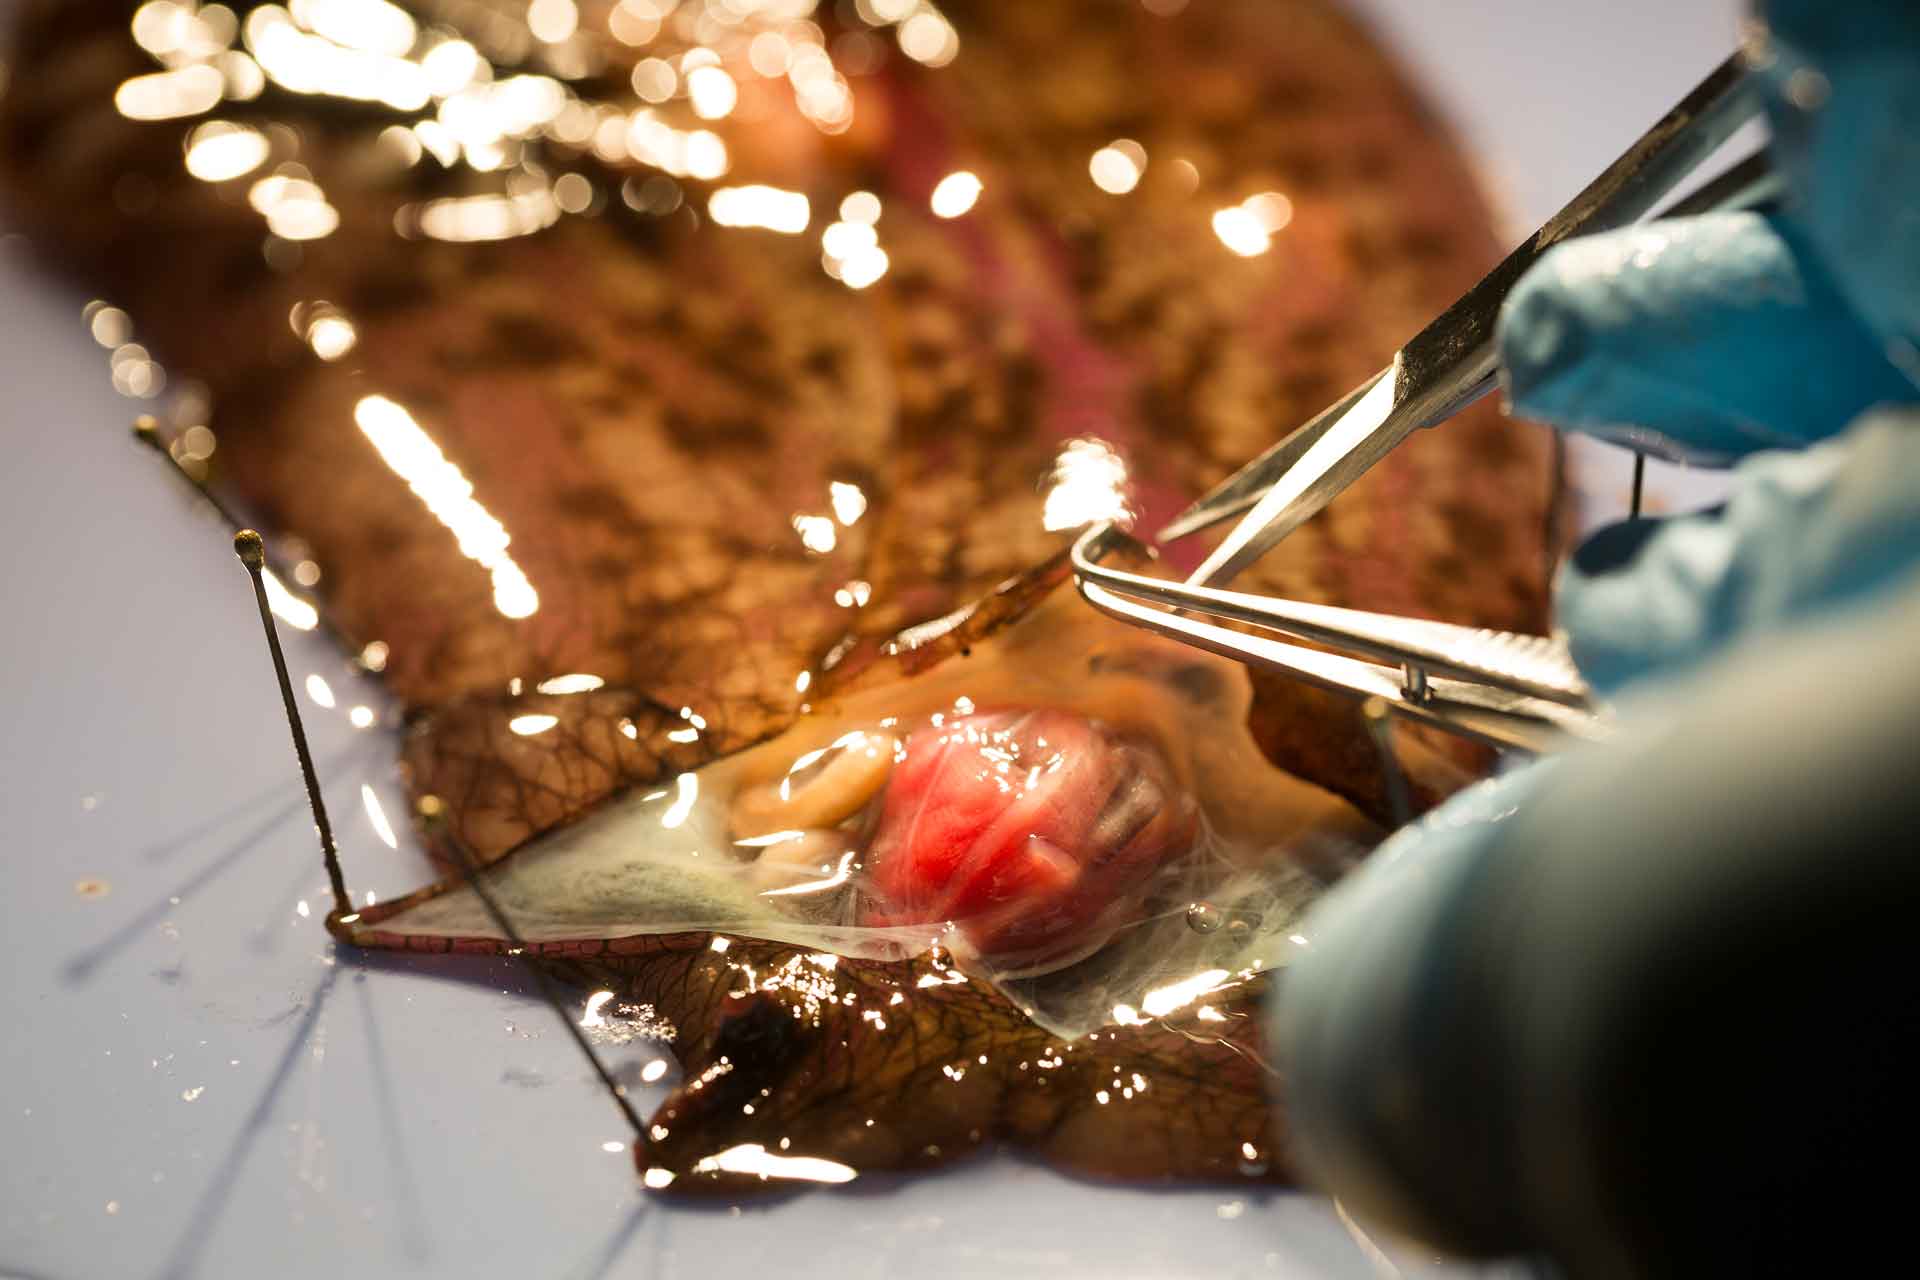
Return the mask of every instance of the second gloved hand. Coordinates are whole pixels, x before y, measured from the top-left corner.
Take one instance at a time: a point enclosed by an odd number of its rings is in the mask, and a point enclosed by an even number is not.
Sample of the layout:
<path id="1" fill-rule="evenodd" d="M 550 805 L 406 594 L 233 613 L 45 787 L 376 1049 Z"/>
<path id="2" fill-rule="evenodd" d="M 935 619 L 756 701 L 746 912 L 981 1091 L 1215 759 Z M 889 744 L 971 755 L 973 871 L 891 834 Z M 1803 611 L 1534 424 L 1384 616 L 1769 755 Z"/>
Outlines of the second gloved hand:
<path id="1" fill-rule="evenodd" d="M 1849 1197 L 1885 1200 L 1878 1177 L 1845 1178 L 1850 1152 L 1903 1150 L 1888 1103 L 1907 1092 L 1911 1059 L 1899 1056 L 1901 919 L 1920 905 L 1911 850 L 1920 689 L 1912 659 L 1920 615 L 1920 149 L 1920 5 L 1772 0 L 1772 36 L 1754 42 L 1794 200 L 1782 216 L 1720 215 L 1573 241 L 1550 254 L 1511 296 L 1500 341 L 1516 410 L 1669 455 L 1739 461 L 1723 510 L 1607 529 L 1580 550 L 1557 583 L 1558 615 L 1584 673 L 1621 708 L 1622 736 L 1465 791 L 1390 842 L 1312 912 L 1274 1014 L 1297 1140 L 1321 1185 L 1390 1225 L 1470 1253 L 1544 1248 L 1584 1275 L 1751 1273 L 1817 1256 L 1842 1271 Z"/>

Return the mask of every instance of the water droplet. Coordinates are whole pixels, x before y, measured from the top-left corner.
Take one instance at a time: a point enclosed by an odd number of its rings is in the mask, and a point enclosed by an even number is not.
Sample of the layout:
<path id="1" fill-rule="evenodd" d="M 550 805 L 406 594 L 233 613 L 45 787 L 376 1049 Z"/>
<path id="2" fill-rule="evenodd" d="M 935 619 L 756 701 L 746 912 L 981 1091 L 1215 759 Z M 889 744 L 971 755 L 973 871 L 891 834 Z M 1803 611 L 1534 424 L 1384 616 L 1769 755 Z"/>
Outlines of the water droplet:
<path id="1" fill-rule="evenodd" d="M 1203 934 L 1210 934 L 1216 932 L 1226 920 L 1219 908 L 1210 903 L 1202 901 L 1190 904 L 1186 912 L 1186 922 L 1193 931 Z"/>

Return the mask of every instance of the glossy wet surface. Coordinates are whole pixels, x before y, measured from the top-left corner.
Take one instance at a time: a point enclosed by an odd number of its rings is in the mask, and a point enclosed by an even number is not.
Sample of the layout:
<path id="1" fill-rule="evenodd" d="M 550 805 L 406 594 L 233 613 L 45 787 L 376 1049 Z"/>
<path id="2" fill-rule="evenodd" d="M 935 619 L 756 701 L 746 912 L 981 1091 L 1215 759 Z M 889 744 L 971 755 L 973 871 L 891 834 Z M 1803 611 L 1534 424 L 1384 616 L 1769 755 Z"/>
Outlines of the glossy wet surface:
<path id="1" fill-rule="evenodd" d="M 12 209 L 48 258 L 112 296 L 84 315 L 124 391 L 156 402 L 161 443 L 301 557 L 282 564 L 407 709 L 413 788 L 445 808 L 451 836 L 486 859 L 627 787 L 689 786 L 691 768 L 804 718 L 863 645 L 956 608 L 1051 555 L 1077 524 L 1136 513 L 1151 527 L 1289 421 L 1356 381 L 1380 347 L 1466 286 L 1492 259 L 1492 242 L 1465 166 L 1364 32 L 1319 0 L 1167 12 L 1079 3 L 818 11 L 809 3 L 586 6 L 317 0 L 301 5 L 149 6 L 125 28 L 112 5 L 30 8 L 0 136 Z M 1061 1089 L 1030 1119 L 1027 1089 L 989 1090 L 962 1130 L 941 1128 L 933 1072 L 1006 1086 L 1053 1050 L 1002 994 L 938 1010 L 939 1035 L 834 997 L 820 1008 L 732 1008 L 733 989 L 675 981 L 664 1014 L 691 1044 L 746 1033 L 769 1059 L 754 1097 L 677 1124 L 679 1188 L 705 1162 L 754 1141 L 865 1172 L 948 1160 L 965 1136 L 1032 1146 L 1074 1167 L 1130 1176 L 1284 1177 L 1283 1162 L 1234 1154 L 1283 1142 L 1274 1071 L 1245 1013 L 1182 1029 L 1152 1008 L 1169 991 L 1233 980 L 1255 999 L 1275 958 L 1256 956 L 1104 993 L 1071 1035 L 1112 1019 L 1143 1047 L 1111 1064 L 1114 1087 Z M 1507 628 L 1541 628 L 1553 469 L 1542 437 L 1483 408 L 1390 458 L 1337 510 L 1260 567 L 1260 586 Z M 1296 775 L 1368 806 L 1380 788 L 1351 706 L 1262 679 L 1247 711 L 1182 736 L 1237 734 Z M 1047 958 L 1076 957 L 1145 908 L 1144 869 L 1093 887 Z M 876 1117 L 816 1078 L 885 1079 L 903 1052 L 916 1104 Z M 762 1014 L 815 1023 L 820 1043 L 776 1046 L 754 1028 Z M 791 957 L 740 940 L 745 993 Z M 1260 855 L 1285 863 L 1300 823 L 1254 831 Z M 601 710 L 563 732 L 547 701 L 584 695 Z M 1211 857 L 1204 841 L 1176 839 L 1155 861 Z M 1187 1066 L 1218 1050 L 1252 1066 L 1241 1074 Z M 1242 794 L 1187 824 L 1238 822 Z M 1442 789 L 1471 775 L 1418 770 Z"/>

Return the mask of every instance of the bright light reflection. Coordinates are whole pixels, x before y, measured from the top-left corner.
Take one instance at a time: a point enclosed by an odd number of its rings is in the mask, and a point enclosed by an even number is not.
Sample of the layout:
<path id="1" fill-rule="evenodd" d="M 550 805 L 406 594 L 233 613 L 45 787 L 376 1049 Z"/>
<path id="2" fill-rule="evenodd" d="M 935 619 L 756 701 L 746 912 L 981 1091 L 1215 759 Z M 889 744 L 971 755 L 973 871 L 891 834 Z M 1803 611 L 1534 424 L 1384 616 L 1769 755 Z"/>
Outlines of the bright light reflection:
<path id="1" fill-rule="evenodd" d="M 585 213 L 592 207 L 594 192 L 591 182 L 579 173 L 566 173 L 554 181 L 553 196 L 558 207 L 565 212 L 575 214 Z"/>
<path id="2" fill-rule="evenodd" d="M 411 212 L 421 233 L 433 239 L 458 243 L 491 242 L 532 234 L 557 222 L 561 210 L 551 191 L 543 187 L 513 195 L 488 195 L 440 198 L 402 211 L 403 216 Z"/>
<path id="3" fill-rule="evenodd" d="M 343 47 L 397 58 L 405 56 L 411 49 L 418 34 L 412 18 L 403 10 L 385 0 L 290 0 L 289 9 L 294 21 L 302 27 Z"/>
<path id="4" fill-rule="evenodd" d="M 704 119 L 720 119 L 731 113 L 738 101 L 738 89 L 732 77 L 719 66 L 701 66 L 689 71 L 686 77 L 686 85 L 689 101 L 695 114 Z"/>
<path id="5" fill-rule="evenodd" d="M 286 240 L 303 241 L 324 238 L 338 227 L 339 212 L 330 205 L 320 187 L 309 179 L 285 173 L 279 173 L 254 182 L 249 190 L 248 199 L 253 208 L 264 216 L 272 233 Z"/>
<path id="6" fill-rule="evenodd" d="M 268 77 L 293 93 L 332 95 L 358 101 L 380 102 L 400 112 L 423 109 L 431 99 L 426 76 L 420 65 L 398 55 L 346 46 L 324 36 L 303 31 L 280 5 L 265 5 L 250 12 L 243 27 L 246 45 Z M 367 34 L 367 41 L 393 43 L 396 37 L 390 32 L 381 35 Z"/>
<path id="7" fill-rule="evenodd" d="M 318 316 L 307 330 L 306 339 L 318 357 L 324 361 L 335 361 L 348 352 L 357 344 L 357 332 L 350 320 L 336 312 Z"/>
<path id="8" fill-rule="evenodd" d="M 664 103 L 672 98 L 678 87 L 678 74 L 670 62 L 658 57 L 650 57 L 641 60 L 635 65 L 631 75 L 631 82 L 635 92 L 642 100 L 654 104 Z"/>
<path id="9" fill-rule="evenodd" d="M 788 829 L 760 836 L 744 838 L 733 841 L 736 846 L 751 848 L 763 848 L 801 838 L 808 833 L 798 829 Z"/>
<path id="10" fill-rule="evenodd" d="M 930 6 L 924 6 L 896 29 L 896 37 L 903 52 L 916 61 L 935 67 L 944 66 L 951 62 L 959 51 L 959 38 L 950 23 Z"/>
<path id="11" fill-rule="evenodd" d="M 1271 235 L 1277 233 L 1291 223 L 1293 215 L 1292 202 L 1284 195 L 1277 192 L 1264 192 L 1248 197 L 1241 206 L 1254 216 Z"/>
<path id="12" fill-rule="evenodd" d="M 858 1176 L 856 1170 L 844 1164 L 818 1157 L 790 1157 L 769 1153 L 762 1144 L 742 1144 L 698 1161 L 695 1172 L 724 1172 L 756 1175 L 764 1179 L 793 1179 L 835 1184 L 849 1182 Z"/>
<path id="13" fill-rule="evenodd" d="M 1234 253 L 1244 257 L 1254 257 L 1265 253 L 1271 248 L 1271 235 L 1257 217 L 1242 205 L 1216 211 L 1212 217 L 1212 229 L 1223 244 Z"/>
<path id="14" fill-rule="evenodd" d="M 498 152 L 504 139 L 527 137 L 557 120 L 570 104 L 567 89 L 556 79 L 543 75 L 517 75 L 496 83 L 477 83 L 446 98 L 435 113 L 438 121 L 467 151 L 472 159 L 484 151 Z"/>
<path id="15" fill-rule="evenodd" d="M 336 706 L 336 698 L 327 681 L 317 673 L 307 675 L 305 682 L 305 690 L 317 705 L 330 710 Z"/>
<path id="16" fill-rule="evenodd" d="M 1163 1017 L 1191 1003 L 1202 996 L 1218 989 L 1229 975 L 1226 969 L 1211 969 L 1175 983 L 1147 992 L 1142 1001 L 1142 1010 L 1151 1017 Z"/>
<path id="17" fill-rule="evenodd" d="M 411 132 L 422 150 L 432 155 L 444 167 L 450 167 L 460 159 L 460 144 L 447 129 L 436 120 L 421 121 Z"/>
<path id="18" fill-rule="evenodd" d="M 949 219 L 961 216 L 973 207 L 983 189 L 982 181 L 970 171 L 958 171 L 944 177 L 935 187 L 930 198 L 931 210 L 936 216 Z"/>
<path id="19" fill-rule="evenodd" d="M 1126 494 L 1128 474 L 1124 460 L 1106 442 L 1093 438 L 1069 440 L 1056 458 L 1051 485 L 1045 497 L 1042 516 L 1043 527 L 1049 531 L 1076 529 L 1102 520 L 1125 526 L 1134 518 Z"/>
<path id="20" fill-rule="evenodd" d="M 717 225 L 732 227 L 756 227 L 787 234 L 799 234 L 805 231 L 810 221 L 809 199 L 802 193 L 763 185 L 716 189 L 709 198 L 708 213 Z"/>
<path id="21" fill-rule="evenodd" d="M 605 686 L 604 679 L 596 675 L 581 673 L 558 675 L 542 681 L 535 686 L 538 693 L 549 695 L 567 695 L 592 692 Z"/>
<path id="22" fill-rule="evenodd" d="M 849 223 L 864 224 L 870 226 L 877 223 L 882 211 L 882 205 L 878 196 L 871 192 L 862 190 L 851 193 L 842 200 L 839 210 L 841 219 Z"/>
<path id="23" fill-rule="evenodd" d="M 846 883 L 850 877 L 856 852 L 850 851 L 842 855 L 833 872 L 827 877 L 781 888 L 763 891 L 760 896 L 790 896 L 811 894 L 830 890 Z"/>
<path id="24" fill-rule="evenodd" d="M 115 106 L 123 116 L 135 120 L 163 120 L 200 114 L 215 107 L 223 96 L 224 78 L 217 69 L 204 64 L 196 64 L 175 70 L 160 72 L 130 78 L 121 84 L 115 94 Z"/>
<path id="25" fill-rule="evenodd" d="M 827 258 L 841 262 L 878 249 L 878 237 L 872 225 L 843 219 L 829 225 L 822 234 L 822 249 Z"/>
<path id="26" fill-rule="evenodd" d="M 832 552 L 837 544 L 837 534 L 832 520 L 826 516 L 806 515 L 795 515 L 792 520 L 792 524 L 806 549 L 817 554 L 826 554 Z"/>
<path id="27" fill-rule="evenodd" d="M 876 247 L 856 254 L 838 263 L 838 278 L 849 287 L 857 290 L 866 288 L 884 276 L 890 264 L 889 258 L 885 251 Z"/>
<path id="28" fill-rule="evenodd" d="M 608 24 L 611 34 L 623 43 L 636 47 L 648 43 L 658 35 L 660 28 L 660 14 L 655 11 L 654 0 L 621 0 L 608 15 Z"/>
<path id="29" fill-rule="evenodd" d="M 694 773 L 681 773 L 676 779 L 676 797 L 661 817 L 661 827 L 675 830 L 685 822 L 698 798 L 698 779 Z"/>
<path id="30" fill-rule="evenodd" d="M 421 65 L 427 79 L 429 90 L 435 97 L 448 97 L 467 87 L 480 78 L 486 65 L 473 45 L 464 40 L 452 39 L 435 44 L 421 59 Z"/>
<path id="31" fill-rule="evenodd" d="M 505 553 L 511 539 L 501 524 L 472 495 L 472 486 L 398 402 L 373 394 L 357 402 L 355 420 L 389 466 L 456 537 L 461 552 L 491 573 L 495 608 L 508 618 L 524 618 L 538 610 L 538 596 L 519 566 Z"/>
<path id="32" fill-rule="evenodd" d="M 748 60 L 755 72 L 764 77 L 777 77 L 785 74 L 791 66 L 791 47 L 787 39 L 776 32 L 767 31 L 757 34 L 749 44 Z"/>
<path id="33" fill-rule="evenodd" d="M 796 28 L 793 33 L 800 39 L 789 47 L 787 76 L 794 92 L 795 102 L 802 115 L 828 135 L 844 132 L 852 122 L 852 98 L 849 86 L 834 64 L 829 54 L 819 43 L 818 29 Z"/>
<path id="34" fill-rule="evenodd" d="M 1265 192 L 1249 197 L 1239 205 L 1219 210 L 1212 217 L 1212 227 L 1217 237 L 1234 253 L 1247 257 L 1259 256 L 1270 249 L 1272 236 L 1287 226 L 1294 216 L 1291 200 L 1278 192 Z"/>
<path id="35" fill-rule="evenodd" d="M 652 110 L 644 109 L 631 116 L 623 141 L 626 151 L 634 159 L 678 177 L 689 176 L 706 180 L 716 179 L 726 173 L 730 162 L 724 141 L 709 130 L 680 131 L 665 123 Z"/>
<path id="36" fill-rule="evenodd" d="M 858 485 L 846 482 L 834 481 L 829 484 L 830 501 L 836 517 L 842 525 L 851 526 L 863 516 L 868 508 L 868 500 Z"/>
<path id="37" fill-rule="evenodd" d="M 375 723 L 376 717 L 371 707 L 361 704 L 350 709 L 349 714 L 350 723 L 357 728 L 363 729 L 371 727 Z"/>
<path id="38" fill-rule="evenodd" d="M 102 346 L 111 350 L 119 347 L 131 340 L 133 330 L 130 317 L 121 309 L 96 301 L 89 304 L 83 312 L 83 317 L 93 338 Z"/>
<path id="39" fill-rule="evenodd" d="M 579 22 L 579 12 L 574 0 L 532 0 L 527 13 L 528 26 L 534 36 L 543 42 L 556 44 L 565 41 L 575 33 Z"/>
<path id="40" fill-rule="evenodd" d="M 258 63 L 246 53 L 231 50 L 219 55 L 215 62 L 223 74 L 226 98 L 231 101 L 250 101 L 258 97 L 264 90 L 266 78 Z"/>
<path id="41" fill-rule="evenodd" d="M 173 65 L 210 58 L 231 43 L 238 25 L 233 12 L 223 5 L 209 5 L 196 13 L 192 3 L 175 3 L 171 0 L 152 0 L 136 9 L 132 17 L 131 30 L 136 43 L 159 60 Z"/>
<path id="42" fill-rule="evenodd" d="M 667 1074 L 669 1064 L 663 1059 L 656 1059 L 649 1062 L 642 1068 L 641 1075 L 642 1081 L 648 1083 L 657 1082 Z"/>
<path id="43" fill-rule="evenodd" d="M 520 736 L 536 736 L 552 729 L 559 723 L 558 717 L 550 714 L 535 713 L 514 717 L 508 723 L 509 731 Z"/>
<path id="44" fill-rule="evenodd" d="M 614 999 L 615 993 L 609 990 L 601 990 L 590 995 L 586 1003 L 579 1025 L 584 1028 L 598 1028 L 607 1025 L 606 1021 L 600 1011 L 609 1002 Z"/>
<path id="45" fill-rule="evenodd" d="M 370 824 L 378 838 L 390 848 L 397 849 L 397 838 L 395 832 L 384 811 L 376 794 L 370 784 L 363 783 L 361 789 L 363 805 Z"/>
<path id="46" fill-rule="evenodd" d="M 263 133 L 248 126 L 221 121 L 213 121 L 196 127 L 188 137 L 185 165 L 191 175 L 206 182 L 225 182 L 241 177 L 259 167 L 270 155 L 270 144 Z"/>
<path id="47" fill-rule="evenodd" d="M 310 603 L 292 594 L 277 577 L 271 569 L 264 569 L 262 573 L 263 584 L 266 590 L 270 611 L 283 621 L 301 631 L 308 631 L 316 627 L 319 619 L 317 611 Z"/>
<path id="48" fill-rule="evenodd" d="M 1093 153 L 1089 163 L 1090 176 L 1096 185 L 1110 194 L 1123 195 L 1133 190 L 1144 173 L 1147 162 L 1146 151 L 1136 141 L 1122 138 Z"/>

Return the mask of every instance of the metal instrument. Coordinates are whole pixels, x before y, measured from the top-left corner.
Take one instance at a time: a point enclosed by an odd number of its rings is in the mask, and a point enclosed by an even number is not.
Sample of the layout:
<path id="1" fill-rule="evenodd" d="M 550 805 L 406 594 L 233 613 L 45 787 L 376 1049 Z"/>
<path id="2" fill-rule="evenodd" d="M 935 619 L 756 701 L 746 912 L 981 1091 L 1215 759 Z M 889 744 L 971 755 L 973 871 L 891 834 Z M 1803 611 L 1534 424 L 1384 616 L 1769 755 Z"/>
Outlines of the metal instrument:
<path id="1" fill-rule="evenodd" d="M 1623 227 L 1651 211 L 1760 108 L 1738 54 L 1718 68 L 1567 205 L 1461 298 L 1405 344 L 1387 367 L 1277 444 L 1171 521 L 1156 537 L 1165 544 L 1253 508 L 1192 576 L 1193 583 L 1221 585 L 1323 507 L 1417 428 L 1440 424 L 1493 389 L 1497 379 L 1496 327 L 1500 308 L 1517 281 L 1553 246 L 1572 236 Z M 1778 198 L 1777 179 L 1761 152 L 1661 212 L 1666 217 L 1762 206 Z"/>
<path id="2" fill-rule="evenodd" d="M 1226 591 L 1223 584 L 1338 495 L 1417 428 L 1441 423 L 1491 390 L 1497 381 L 1496 325 L 1501 306 L 1516 283 L 1552 246 L 1572 236 L 1625 226 L 1652 211 L 1761 107 L 1738 54 L 1719 67 L 1536 233 L 1396 353 L 1390 365 L 1304 424 L 1169 523 L 1157 536 L 1163 544 L 1248 512 L 1184 585 L 1106 567 L 1099 561 L 1116 543 L 1110 526 L 1090 527 L 1072 549 L 1082 597 L 1104 612 L 1225 656 L 1272 669 L 1358 698 L 1379 698 L 1396 714 L 1502 747 L 1542 752 L 1573 738 L 1604 738 L 1609 728 L 1560 640 Z M 1663 209 L 1661 217 L 1764 207 L 1779 199 L 1781 185 L 1762 151 Z M 1276 634 L 1361 654 L 1357 659 L 1274 638 Z"/>
<path id="3" fill-rule="evenodd" d="M 1561 644 L 1555 640 L 1393 615 L 1305 603 L 1164 580 L 1103 566 L 1100 561 L 1116 544 L 1119 536 L 1110 524 L 1089 526 L 1071 552 L 1080 595 L 1102 612 L 1229 658 L 1267 667 L 1337 692 L 1384 701 L 1395 714 L 1500 747 L 1543 753 L 1569 737 L 1599 739 L 1609 732 L 1606 716 L 1588 706 L 1588 688 Z M 1263 631 L 1349 649 L 1377 660 L 1367 661 L 1232 629 L 1208 618 L 1238 623 Z"/>

